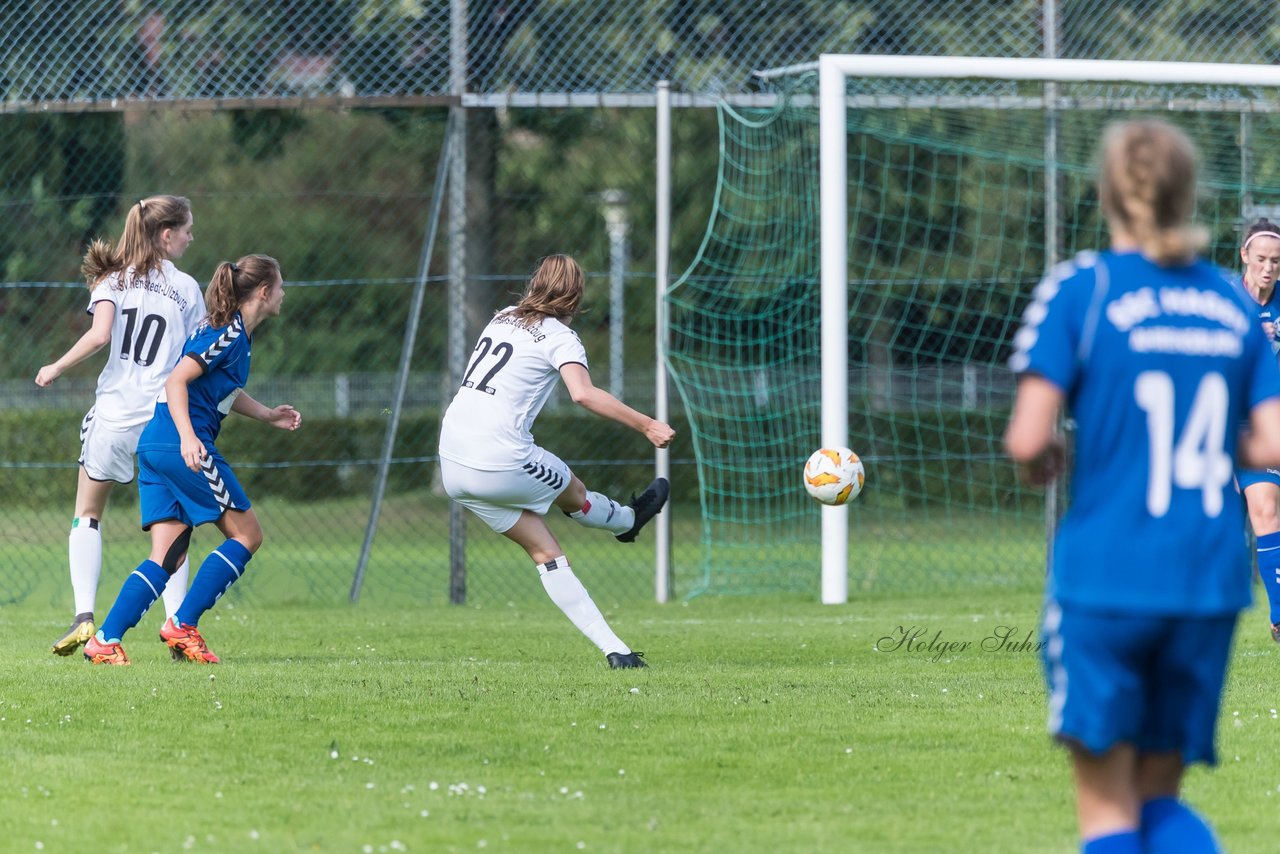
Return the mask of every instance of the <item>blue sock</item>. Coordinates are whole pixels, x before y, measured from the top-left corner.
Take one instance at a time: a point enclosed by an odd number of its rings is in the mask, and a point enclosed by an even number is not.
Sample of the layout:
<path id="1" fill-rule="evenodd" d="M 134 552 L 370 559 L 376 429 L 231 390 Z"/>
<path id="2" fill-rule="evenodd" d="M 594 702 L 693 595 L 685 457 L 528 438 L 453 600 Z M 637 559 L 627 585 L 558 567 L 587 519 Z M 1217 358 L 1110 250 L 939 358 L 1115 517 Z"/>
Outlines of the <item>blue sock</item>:
<path id="1" fill-rule="evenodd" d="M 1144 851 L 1139 833 L 1137 829 L 1113 833 L 1082 841 L 1081 848 L 1081 854 L 1143 854 Z"/>
<path id="2" fill-rule="evenodd" d="M 176 622 L 197 627 L 199 618 L 242 576 L 246 566 L 253 555 L 245 546 L 230 538 L 213 551 L 202 563 L 180 607 L 174 616 Z"/>
<path id="3" fill-rule="evenodd" d="M 169 576 L 160 565 L 147 559 L 126 579 L 107 616 L 101 624 L 98 634 L 99 640 L 109 643 L 119 643 L 125 632 L 137 624 L 150 606 L 159 598 L 167 583 Z"/>
<path id="4" fill-rule="evenodd" d="M 1145 802 L 1141 811 L 1141 830 L 1143 843 L 1146 851 L 1155 854 L 1174 851 L 1178 854 L 1217 854 L 1220 849 L 1211 829 L 1201 816 L 1176 798 L 1166 797 Z"/>
<path id="5" fill-rule="evenodd" d="M 1270 605 L 1270 620 L 1272 624 L 1280 623 L 1280 532 L 1257 537 L 1257 556 L 1258 570 L 1266 590 Z"/>

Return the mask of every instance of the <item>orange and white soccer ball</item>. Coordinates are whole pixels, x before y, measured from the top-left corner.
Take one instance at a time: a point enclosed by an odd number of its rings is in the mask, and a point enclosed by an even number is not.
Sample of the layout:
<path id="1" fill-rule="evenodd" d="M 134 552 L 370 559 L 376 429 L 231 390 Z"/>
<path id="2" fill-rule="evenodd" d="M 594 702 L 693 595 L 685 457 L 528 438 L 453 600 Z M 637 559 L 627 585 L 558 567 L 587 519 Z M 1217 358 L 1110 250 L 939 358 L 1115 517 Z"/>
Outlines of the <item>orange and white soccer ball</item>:
<path id="1" fill-rule="evenodd" d="M 804 467 L 804 486 L 809 495 L 822 504 L 836 506 L 843 505 L 860 494 L 865 481 L 865 469 L 858 455 L 848 448 L 832 447 L 818 449 L 809 458 Z"/>

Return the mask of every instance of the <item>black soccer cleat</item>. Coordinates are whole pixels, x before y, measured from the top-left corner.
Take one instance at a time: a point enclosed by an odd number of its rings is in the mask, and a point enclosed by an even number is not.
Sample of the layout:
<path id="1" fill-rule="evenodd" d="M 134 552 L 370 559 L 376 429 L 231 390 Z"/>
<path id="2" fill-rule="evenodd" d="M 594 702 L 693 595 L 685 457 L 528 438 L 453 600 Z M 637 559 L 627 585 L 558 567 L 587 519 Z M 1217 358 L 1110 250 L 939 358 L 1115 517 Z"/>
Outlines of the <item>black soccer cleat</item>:
<path id="1" fill-rule="evenodd" d="M 607 653 L 606 658 L 611 669 L 641 668 L 648 667 L 647 663 L 643 659 L 645 653 L 639 652 L 623 653 L 617 652 Z"/>
<path id="2" fill-rule="evenodd" d="M 628 506 L 634 510 L 635 518 L 633 525 L 629 530 L 616 536 L 617 540 L 623 542 L 633 542 L 640 531 L 664 506 L 668 498 L 670 490 L 669 481 L 665 478 L 656 478 L 638 497 L 633 495 L 632 499 Z"/>

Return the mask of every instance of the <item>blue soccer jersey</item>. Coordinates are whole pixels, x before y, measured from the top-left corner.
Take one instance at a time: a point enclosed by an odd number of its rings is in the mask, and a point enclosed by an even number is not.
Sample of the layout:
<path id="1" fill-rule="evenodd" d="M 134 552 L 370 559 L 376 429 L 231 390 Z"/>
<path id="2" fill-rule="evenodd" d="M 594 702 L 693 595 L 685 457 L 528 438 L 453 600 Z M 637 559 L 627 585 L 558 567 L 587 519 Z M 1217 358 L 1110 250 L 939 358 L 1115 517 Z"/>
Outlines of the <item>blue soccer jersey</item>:
<path id="1" fill-rule="evenodd" d="M 1048 595 L 1062 604 L 1105 611 L 1189 615 L 1225 614 L 1249 605 L 1250 574 L 1241 507 L 1232 481 L 1238 429 L 1252 407 L 1280 393 L 1280 374 L 1247 295 L 1216 268 L 1204 262 L 1164 269 L 1135 252 L 1086 253 L 1057 267 L 1038 287 L 1018 333 L 1010 363 L 1015 372 L 1039 375 L 1062 390 L 1076 425 L 1069 506 L 1055 542 Z"/>
<path id="2" fill-rule="evenodd" d="M 1249 294 L 1249 303 L 1253 308 L 1259 321 L 1275 325 L 1280 323 L 1280 300 L 1276 299 L 1280 292 L 1280 288 L 1273 288 L 1272 292 L 1265 303 L 1258 304 Z M 1280 334 L 1272 334 L 1271 347 L 1273 353 L 1280 353 Z M 1242 278 L 1237 277 L 1235 281 L 1241 289 L 1248 293 Z"/>
<path id="3" fill-rule="evenodd" d="M 184 348 L 184 357 L 191 357 L 202 365 L 204 373 L 188 384 L 188 406 L 190 418 L 196 436 L 211 449 L 220 431 L 222 420 L 230 411 L 236 397 L 247 382 L 250 371 L 251 341 L 238 312 L 227 326 L 218 328 L 202 325 L 190 336 Z M 139 449 L 158 445 L 178 445 L 180 441 L 163 392 L 152 419 L 139 440 Z"/>

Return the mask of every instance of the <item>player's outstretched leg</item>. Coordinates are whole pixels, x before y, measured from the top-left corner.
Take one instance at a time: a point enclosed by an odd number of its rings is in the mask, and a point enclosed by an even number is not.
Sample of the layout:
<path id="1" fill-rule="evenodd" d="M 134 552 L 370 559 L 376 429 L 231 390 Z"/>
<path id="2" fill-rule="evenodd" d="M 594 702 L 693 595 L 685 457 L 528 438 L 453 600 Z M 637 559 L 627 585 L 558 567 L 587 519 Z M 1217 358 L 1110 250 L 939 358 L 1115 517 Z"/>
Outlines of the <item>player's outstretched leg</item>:
<path id="1" fill-rule="evenodd" d="M 585 491 L 580 509 L 565 511 L 565 515 L 584 527 L 606 530 L 615 535 L 627 531 L 633 523 L 634 514 L 630 507 L 624 506 L 605 495 L 594 491 Z"/>
<path id="2" fill-rule="evenodd" d="M 630 529 L 615 536 L 617 540 L 623 542 L 633 542 L 640 531 L 662 508 L 668 499 L 670 490 L 669 481 L 665 478 L 657 478 L 638 496 L 633 496 L 632 500 L 628 506 L 634 511 L 634 521 Z"/>

